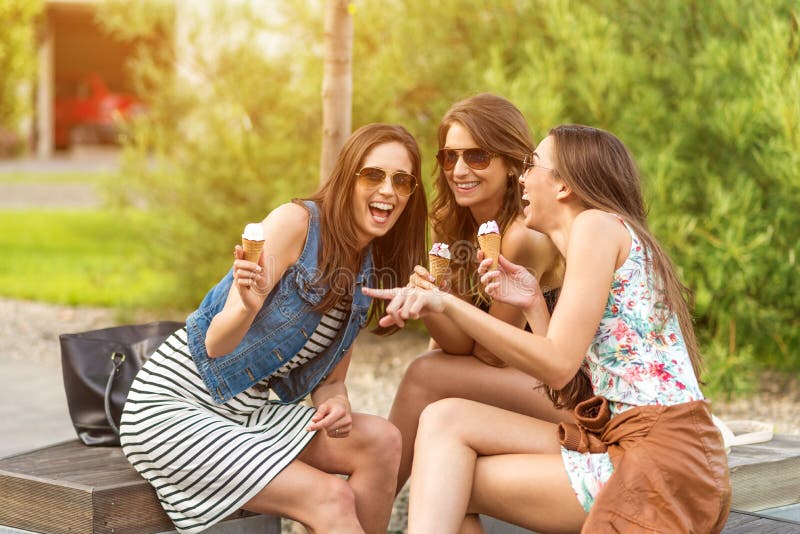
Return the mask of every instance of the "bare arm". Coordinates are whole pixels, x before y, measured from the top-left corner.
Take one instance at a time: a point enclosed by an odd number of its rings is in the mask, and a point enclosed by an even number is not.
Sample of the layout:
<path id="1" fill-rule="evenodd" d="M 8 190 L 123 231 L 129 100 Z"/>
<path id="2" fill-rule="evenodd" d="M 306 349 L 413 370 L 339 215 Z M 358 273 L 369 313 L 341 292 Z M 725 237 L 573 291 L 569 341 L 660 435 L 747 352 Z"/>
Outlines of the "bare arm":
<path id="1" fill-rule="evenodd" d="M 502 245 L 502 253 L 510 262 L 525 266 L 540 280 L 542 274 L 548 271 L 552 265 L 558 252 L 550 240 L 544 235 L 527 228 L 519 221 L 510 227 L 503 239 Z M 494 300 L 488 312 L 492 316 L 519 328 L 523 328 L 526 322 L 530 323 L 534 332 L 537 326 L 541 334 L 546 330 L 546 323 L 549 318 L 549 312 L 544 319 L 541 313 L 534 314 L 534 323 L 518 307 Z M 496 358 L 495 354 L 479 342 L 475 341 L 474 354 L 485 359 Z"/>
<path id="2" fill-rule="evenodd" d="M 309 215 L 303 207 L 295 204 L 284 204 L 271 212 L 262 222 L 265 240 L 264 249 L 259 265 L 244 260 L 239 247 L 236 248 L 237 258 L 234 262 L 234 282 L 229 292 L 223 309 L 213 318 L 206 335 L 206 348 L 210 357 L 218 357 L 229 353 L 240 343 L 267 297 L 289 266 L 296 262 L 303 248 L 308 227 Z M 256 277 L 250 282 L 249 276 Z"/>
<path id="3" fill-rule="evenodd" d="M 308 430 L 326 430 L 331 437 L 346 437 L 352 428 L 352 413 L 345 381 L 353 349 L 351 348 L 338 364 L 311 394 L 312 403 L 317 407 L 317 412 L 312 419 L 312 423 L 308 426 Z"/>
<path id="4" fill-rule="evenodd" d="M 465 331 L 460 328 L 451 320 L 445 316 L 441 315 L 423 317 L 423 321 L 431 337 L 429 344 L 430 349 L 440 348 L 444 351 L 450 354 L 461 355 L 468 355 L 472 354 L 474 347 L 474 341 Z M 423 269 L 418 271 L 424 278 L 429 274 L 427 269 Z M 431 238 L 433 242 L 437 242 L 439 238 L 432 230 Z M 435 285 L 431 284 L 423 284 L 424 288 L 432 289 Z"/>
<path id="5" fill-rule="evenodd" d="M 403 324 L 405 320 L 427 313 L 441 313 L 446 315 L 462 328 L 470 330 L 476 341 L 488 347 L 505 361 L 556 389 L 563 387 L 576 373 L 594 336 L 605 307 L 617 263 L 625 256 L 630 245 L 630 236 L 623 226 L 611 215 L 595 210 L 589 210 L 580 214 L 573 223 L 567 251 L 567 268 L 559 305 L 555 311 L 544 336 L 526 332 L 486 314 L 472 306 L 442 292 L 425 292 L 409 289 L 381 290 L 364 290 L 369 296 L 394 299 L 387 308 L 387 316 L 380 320 L 383 326 L 393 323 Z"/>

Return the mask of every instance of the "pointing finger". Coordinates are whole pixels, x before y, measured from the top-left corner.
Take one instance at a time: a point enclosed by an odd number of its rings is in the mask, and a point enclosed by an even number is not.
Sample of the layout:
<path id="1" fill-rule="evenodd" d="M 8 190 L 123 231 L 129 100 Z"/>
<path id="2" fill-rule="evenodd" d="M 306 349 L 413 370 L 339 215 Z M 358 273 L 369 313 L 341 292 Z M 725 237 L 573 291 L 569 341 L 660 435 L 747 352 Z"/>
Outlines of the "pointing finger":
<path id="1" fill-rule="evenodd" d="M 390 300 L 396 296 L 400 292 L 402 288 L 382 289 L 363 287 L 362 289 L 362 293 L 370 297 L 383 299 L 384 300 Z"/>

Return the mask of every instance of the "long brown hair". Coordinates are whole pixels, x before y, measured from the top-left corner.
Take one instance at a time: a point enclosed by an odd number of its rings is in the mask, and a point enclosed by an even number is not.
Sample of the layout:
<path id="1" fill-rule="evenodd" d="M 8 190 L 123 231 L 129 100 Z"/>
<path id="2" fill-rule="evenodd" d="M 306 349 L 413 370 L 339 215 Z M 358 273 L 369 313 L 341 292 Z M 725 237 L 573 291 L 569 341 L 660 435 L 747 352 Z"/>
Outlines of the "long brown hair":
<path id="1" fill-rule="evenodd" d="M 370 274 L 370 287 L 395 287 L 405 284 L 417 264 L 423 264 L 426 257 L 425 239 L 427 215 L 427 204 L 424 188 L 419 178 L 421 169 L 421 155 L 415 138 L 403 126 L 376 123 L 362 126 L 349 137 L 340 153 L 336 164 L 328 180 L 308 199 L 316 203 L 320 212 L 321 245 L 318 260 L 319 269 L 318 288 L 331 288 L 316 307 L 316 311 L 325 312 L 334 307 L 340 299 L 351 294 L 355 275 L 359 271 L 366 249 L 356 247 L 358 231 L 353 215 L 353 202 L 358 172 L 368 154 L 378 145 L 396 141 L 405 147 L 412 164 L 411 172 L 419 181 L 396 223 L 386 234 L 372 241 L 373 270 Z M 386 300 L 374 299 L 368 317 L 376 320 L 384 314 Z M 396 327 L 387 328 L 377 327 L 374 333 L 387 334 L 397 331 Z"/>
<path id="2" fill-rule="evenodd" d="M 560 125 L 550 130 L 549 135 L 553 137 L 554 176 L 564 181 L 588 209 L 597 209 L 619 215 L 631 226 L 643 244 L 648 266 L 652 269 L 656 285 L 661 287 L 660 298 L 663 306 L 659 308 L 659 319 L 663 328 L 673 314 L 676 316 L 696 375 L 699 379 L 702 368 L 702 359 L 697 344 L 688 302 L 691 298 L 689 291 L 680 281 L 670 260 L 648 228 L 646 210 L 641 190 L 641 179 L 636 165 L 631 155 L 623 143 L 611 133 L 584 125 Z M 581 370 L 565 388 L 558 390 L 546 388 L 555 405 L 571 408 L 591 391 L 586 375 Z"/>
<path id="3" fill-rule="evenodd" d="M 522 212 L 521 191 L 517 177 L 522 173 L 522 160 L 533 151 L 533 143 L 528 125 L 519 109 L 506 99 L 493 94 L 484 93 L 467 98 L 456 103 L 444 114 L 438 129 L 438 149 L 444 148 L 449 129 L 456 122 L 466 129 L 481 148 L 501 155 L 509 172 L 508 181 L 500 211 L 495 218 L 502 234 Z M 443 169 L 437 162 L 434 170 L 436 174 L 435 195 L 431 210 L 431 223 L 437 239 L 453 246 L 451 264 L 455 286 L 460 293 L 476 286 L 475 244 L 478 225 L 485 221 L 476 221 L 468 207 L 458 206 Z"/>

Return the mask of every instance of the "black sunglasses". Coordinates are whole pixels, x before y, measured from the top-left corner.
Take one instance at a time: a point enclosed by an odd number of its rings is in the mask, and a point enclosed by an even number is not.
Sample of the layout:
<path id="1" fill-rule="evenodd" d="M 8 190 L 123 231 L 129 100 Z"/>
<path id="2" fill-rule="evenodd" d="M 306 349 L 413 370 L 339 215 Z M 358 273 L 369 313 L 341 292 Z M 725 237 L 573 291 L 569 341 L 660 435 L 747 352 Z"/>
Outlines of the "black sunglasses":
<path id="1" fill-rule="evenodd" d="M 481 170 L 485 169 L 490 165 L 492 158 L 499 156 L 499 154 L 493 153 L 481 148 L 470 148 L 466 149 L 441 149 L 436 153 L 436 158 L 439 164 L 445 171 L 453 170 L 460 156 L 463 160 L 470 168 L 476 170 Z"/>
<path id="2" fill-rule="evenodd" d="M 417 181 L 414 175 L 401 171 L 396 171 L 390 175 L 391 177 L 391 182 L 395 192 L 401 196 L 408 196 L 412 194 L 416 187 Z M 383 169 L 376 167 L 366 167 L 357 172 L 357 176 L 364 186 L 377 188 L 383 183 L 388 173 Z"/>

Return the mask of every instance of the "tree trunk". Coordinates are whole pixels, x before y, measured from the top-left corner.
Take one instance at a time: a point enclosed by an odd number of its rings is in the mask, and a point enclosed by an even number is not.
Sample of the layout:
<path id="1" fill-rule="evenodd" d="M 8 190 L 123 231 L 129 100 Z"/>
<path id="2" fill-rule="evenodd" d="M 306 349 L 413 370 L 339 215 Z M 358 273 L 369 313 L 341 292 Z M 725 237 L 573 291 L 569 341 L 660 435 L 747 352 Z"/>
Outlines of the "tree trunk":
<path id="1" fill-rule="evenodd" d="M 325 39 L 323 81 L 322 85 L 323 117 L 322 146 L 320 168 L 320 183 L 327 180 L 334 167 L 339 153 L 350 133 L 351 127 L 352 75 L 352 50 L 353 30 L 352 19 L 347 0 L 326 0 L 325 5 L 324 33 Z"/>

